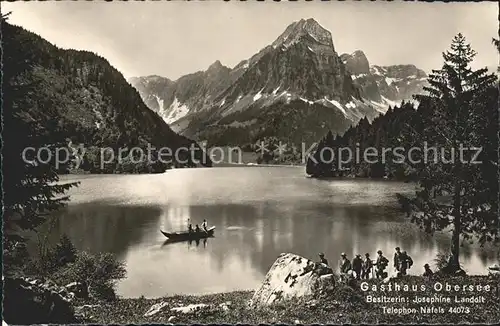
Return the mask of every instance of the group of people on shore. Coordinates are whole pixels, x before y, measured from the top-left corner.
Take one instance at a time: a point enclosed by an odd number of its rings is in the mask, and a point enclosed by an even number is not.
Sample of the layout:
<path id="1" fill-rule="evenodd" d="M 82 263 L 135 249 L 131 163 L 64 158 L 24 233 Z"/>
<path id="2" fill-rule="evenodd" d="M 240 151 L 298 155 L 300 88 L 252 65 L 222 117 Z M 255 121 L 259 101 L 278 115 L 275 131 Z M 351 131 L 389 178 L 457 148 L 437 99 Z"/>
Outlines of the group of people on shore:
<path id="1" fill-rule="evenodd" d="M 346 278 L 350 274 L 358 280 L 363 279 L 369 279 L 371 274 L 373 278 L 386 278 L 389 274 L 385 271 L 389 264 L 389 260 L 384 256 L 382 250 L 377 250 L 377 257 L 375 261 L 372 260 L 369 253 L 365 253 L 365 259 L 363 260 L 360 254 L 356 255 L 351 262 L 345 253 L 341 253 L 341 258 L 339 262 L 339 270 L 341 278 Z M 393 260 L 393 265 L 399 276 L 407 275 L 407 270 L 411 268 L 413 264 L 413 261 L 406 251 L 401 251 L 400 247 L 396 247 Z M 329 266 L 328 262 L 323 253 L 319 254 L 320 259 L 318 263 Z M 428 264 L 426 263 L 424 276 L 428 276 L 432 275 L 432 271 L 430 269 Z"/>

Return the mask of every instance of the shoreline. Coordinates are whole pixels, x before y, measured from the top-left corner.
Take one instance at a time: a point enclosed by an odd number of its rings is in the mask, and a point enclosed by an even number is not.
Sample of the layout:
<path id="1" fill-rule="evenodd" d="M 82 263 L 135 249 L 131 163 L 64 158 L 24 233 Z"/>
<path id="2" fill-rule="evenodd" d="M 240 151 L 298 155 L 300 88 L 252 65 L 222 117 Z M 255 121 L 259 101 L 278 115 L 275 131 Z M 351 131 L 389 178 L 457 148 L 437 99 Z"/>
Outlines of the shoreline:
<path id="1" fill-rule="evenodd" d="M 305 168 L 305 165 L 284 164 L 267 164 L 247 163 L 221 163 L 213 166 L 214 168 L 221 167 L 286 167 Z"/>
<path id="2" fill-rule="evenodd" d="M 209 167 L 202 166 L 181 168 L 174 168 L 168 169 L 163 172 L 147 173 L 92 173 L 88 171 L 78 172 L 63 173 L 59 174 L 60 177 L 65 176 L 97 176 L 101 175 L 105 176 L 116 175 L 159 175 L 167 173 L 171 170 L 201 169 L 209 168 L 232 167 L 284 167 L 305 168 L 305 164 L 269 164 L 245 163 L 228 163 L 222 162 L 220 163 L 215 163 L 213 166 Z"/>
<path id="3" fill-rule="evenodd" d="M 244 290 L 198 295 L 172 295 L 156 298 L 120 298 L 114 302 L 87 302 L 84 309 L 85 323 L 94 323 L 105 324 L 114 323 L 123 324 L 132 321 L 136 324 L 150 323 L 197 324 L 268 324 L 273 323 L 298 324 L 361 323 L 365 324 L 378 323 L 446 323 L 493 323 L 500 318 L 499 279 L 493 276 L 470 276 L 460 277 L 437 277 L 429 280 L 421 276 L 409 276 L 391 281 L 403 284 L 426 284 L 425 290 L 410 290 L 406 292 L 383 292 L 374 289 L 362 290 L 360 280 L 352 287 L 338 282 L 333 292 L 326 294 L 318 294 L 286 300 L 272 305 L 251 308 L 248 303 L 256 290 Z M 432 305 L 427 304 L 425 300 L 418 300 L 413 298 L 430 298 L 436 295 L 464 298 L 472 295 L 484 298 L 473 303 L 462 300 L 460 305 L 470 310 L 469 314 L 446 313 L 457 306 L 454 300 L 434 301 Z M 461 285 L 461 291 L 445 292 L 435 292 L 433 285 L 437 282 Z M 471 292 L 462 287 L 467 284 L 489 285 L 489 291 Z M 371 279 L 367 281 L 373 286 L 381 287 L 385 284 L 382 280 Z M 434 306 L 445 313 L 427 313 L 426 308 Z M 408 308 L 413 313 L 396 314 L 390 312 Z M 398 300 L 373 300 L 373 298 L 402 298 Z M 148 315 L 156 307 L 158 311 Z M 478 321 L 477 316 L 483 317 Z"/>
<path id="4" fill-rule="evenodd" d="M 118 296 L 123 300 L 129 300 L 134 299 L 143 298 L 147 300 L 158 300 L 163 298 L 176 297 L 204 297 L 216 295 L 219 295 L 244 292 L 244 293 L 255 292 L 255 289 L 239 289 L 216 292 L 204 293 L 176 293 L 166 294 L 162 296 L 154 297 L 150 297 L 146 298 L 143 294 L 137 296 L 129 297 L 120 297 L 118 293 Z M 397 290 L 397 286 L 400 286 L 405 283 L 404 278 L 400 279 L 395 279 L 385 284 L 391 285 L 386 287 L 385 292 L 398 291 L 406 291 L 404 290 Z M 467 278 L 487 278 L 492 276 L 486 272 L 483 274 L 470 274 L 465 277 Z M 372 283 L 376 283 L 380 281 L 380 279 L 371 278 L 367 280 L 359 280 L 359 286 L 361 287 L 365 282 Z M 423 278 L 421 275 L 409 274 L 407 276 L 408 279 L 415 279 Z M 396 290 L 387 290 L 394 287 L 395 286 Z M 444 281 L 441 283 L 450 283 L 450 281 Z"/>

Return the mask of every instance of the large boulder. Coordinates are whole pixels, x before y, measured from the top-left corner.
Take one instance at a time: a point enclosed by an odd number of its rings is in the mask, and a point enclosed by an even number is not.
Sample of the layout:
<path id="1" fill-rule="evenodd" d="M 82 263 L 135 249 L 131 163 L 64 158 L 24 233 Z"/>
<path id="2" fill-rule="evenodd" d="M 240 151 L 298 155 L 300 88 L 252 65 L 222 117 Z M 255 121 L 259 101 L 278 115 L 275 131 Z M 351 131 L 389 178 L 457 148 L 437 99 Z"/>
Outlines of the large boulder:
<path id="1" fill-rule="evenodd" d="M 65 292 L 56 286 L 34 280 L 28 280 L 20 278 L 5 278 L 3 281 L 4 292 L 3 307 L 3 315 L 4 319 L 7 324 L 23 325 L 34 324 L 61 324 L 78 323 L 73 308 L 68 299 L 58 292 Z"/>
<path id="2" fill-rule="evenodd" d="M 265 305 L 293 298 L 319 294 L 325 291 L 332 290 L 335 285 L 335 277 L 330 268 L 325 268 L 325 266 L 314 262 L 306 258 L 290 253 L 282 253 L 274 263 L 268 272 L 262 284 L 253 295 L 250 304 L 253 306 Z"/>

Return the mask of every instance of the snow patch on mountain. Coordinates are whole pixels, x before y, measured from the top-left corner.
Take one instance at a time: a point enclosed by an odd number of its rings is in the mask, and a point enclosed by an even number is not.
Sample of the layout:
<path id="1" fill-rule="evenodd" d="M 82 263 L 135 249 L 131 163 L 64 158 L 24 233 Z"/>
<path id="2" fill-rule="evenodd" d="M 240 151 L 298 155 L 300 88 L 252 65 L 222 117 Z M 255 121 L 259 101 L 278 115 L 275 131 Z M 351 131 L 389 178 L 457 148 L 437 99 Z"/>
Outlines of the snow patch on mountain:
<path id="1" fill-rule="evenodd" d="M 382 113 L 385 113 L 387 110 L 387 106 L 381 103 L 372 100 L 368 101 L 371 103 L 376 110 Z"/>
<path id="2" fill-rule="evenodd" d="M 295 39 L 289 42 L 284 43 L 283 46 L 283 47 L 287 49 L 291 46 L 300 42 L 300 40 L 299 39 Z"/>
<path id="3" fill-rule="evenodd" d="M 174 122 L 184 117 L 188 114 L 189 110 L 189 109 L 186 104 L 181 104 L 178 100 L 176 96 L 173 102 L 168 109 L 168 113 L 169 112 L 167 116 L 162 116 L 165 121 L 169 124 Z"/>
<path id="4" fill-rule="evenodd" d="M 418 107 L 420 103 L 418 100 L 412 99 L 410 99 L 405 102 L 407 102 L 413 104 L 414 107 L 417 108 L 418 108 Z"/>
<path id="5" fill-rule="evenodd" d="M 312 105 L 313 103 L 314 105 L 314 101 L 311 101 L 307 99 L 300 97 L 300 101 L 301 100 L 307 103 Z"/>
<path id="6" fill-rule="evenodd" d="M 153 95 L 155 98 L 158 104 L 158 108 L 160 109 L 158 109 L 161 113 L 164 109 L 164 105 L 163 107 L 164 102 L 165 101 L 158 96 L 159 95 L 154 94 Z"/>
<path id="7" fill-rule="evenodd" d="M 385 82 L 389 85 L 390 85 L 394 82 L 398 80 L 397 79 L 388 77 L 385 77 Z"/>
<path id="8" fill-rule="evenodd" d="M 394 107 L 395 106 L 399 105 L 400 104 L 387 98 L 383 96 L 380 97 L 384 100 L 382 101 L 386 102 L 389 105 Z"/>
<path id="9" fill-rule="evenodd" d="M 335 100 L 331 100 L 325 97 L 324 99 L 328 102 L 332 104 L 336 107 L 346 116 L 347 116 L 347 114 L 345 110 L 339 102 Z"/>
<path id="10" fill-rule="evenodd" d="M 316 36 L 310 33 L 308 33 L 315 41 L 319 43 L 320 42 L 316 37 Z"/>
<path id="11" fill-rule="evenodd" d="M 355 75 L 351 75 L 351 79 L 354 80 L 358 79 L 359 78 L 364 77 L 368 74 L 363 73 L 361 74 Z"/>
<path id="12" fill-rule="evenodd" d="M 378 70 L 378 67 L 374 66 L 375 67 L 371 67 L 373 71 L 373 74 L 376 75 L 381 75 L 383 74 L 379 71 L 381 70 Z"/>
<path id="13" fill-rule="evenodd" d="M 262 94 L 261 93 L 264 88 L 260 90 L 253 98 L 254 101 L 256 101 L 262 97 Z"/>
<path id="14" fill-rule="evenodd" d="M 346 104 L 345 105 L 346 108 L 350 109 L 354 109 L 356 106 L 354 102 L 351 101 Z"/>
<path id="15" fill-rule="evenodd" d="M 374 105 L 378 107 L 385 107 L 385 105 L 381 103 L 371 100 L 369 101 Z"/>
<path id="16" fill-rule="evenodd" d="M 284 96 L 285 95 L 290 96 L 289 92 L 288 94 L 287 91 L 286 90 L 282 92 L 278 97 Z"/>

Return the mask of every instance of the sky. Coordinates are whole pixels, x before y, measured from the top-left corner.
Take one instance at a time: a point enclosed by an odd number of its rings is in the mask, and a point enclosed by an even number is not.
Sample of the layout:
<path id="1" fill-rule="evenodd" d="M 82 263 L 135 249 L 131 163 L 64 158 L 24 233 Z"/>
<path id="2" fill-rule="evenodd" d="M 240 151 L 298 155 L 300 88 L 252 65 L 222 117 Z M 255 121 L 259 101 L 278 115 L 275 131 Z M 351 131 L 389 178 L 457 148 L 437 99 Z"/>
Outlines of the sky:
<path id="1" fill-rule="evenodd" d="M 88 2 L 84 1 L 44 2 L 26 2 L 2 3 L 2 13 L 13 11 L 8 21 L 36 33 L 59 47 L 92 51 L 104 57 L 127 78 L 134 76 L 159 75 L 174 80 L 185 74 L 207 69 L 209 65 L 218 60 L 228 67 L 233 67 L 242 60 L 246 59 L 274 41 L 290 24 L 301 19 L 313 18 L 332 33 L 333 42 L 338 55 L 362 49 L 371 64 L 381 65 L 404 64 L 413 64 L 427 72 L 442 67 L 442 52 L 448 49 L 452 39 L 458 32 L 462 33 L 477 53 L 474 67 L 496 67 L 499 62 L 497 51 L 491 44 L 491 39 L 498 35 L 498 6 L 497 2 L 465 3 L 411 3 L 354 1 L 336 2 L 227 2 L 216 1 L 196 2 L 166 2 L 160 1 L 132 2 Z"/>

